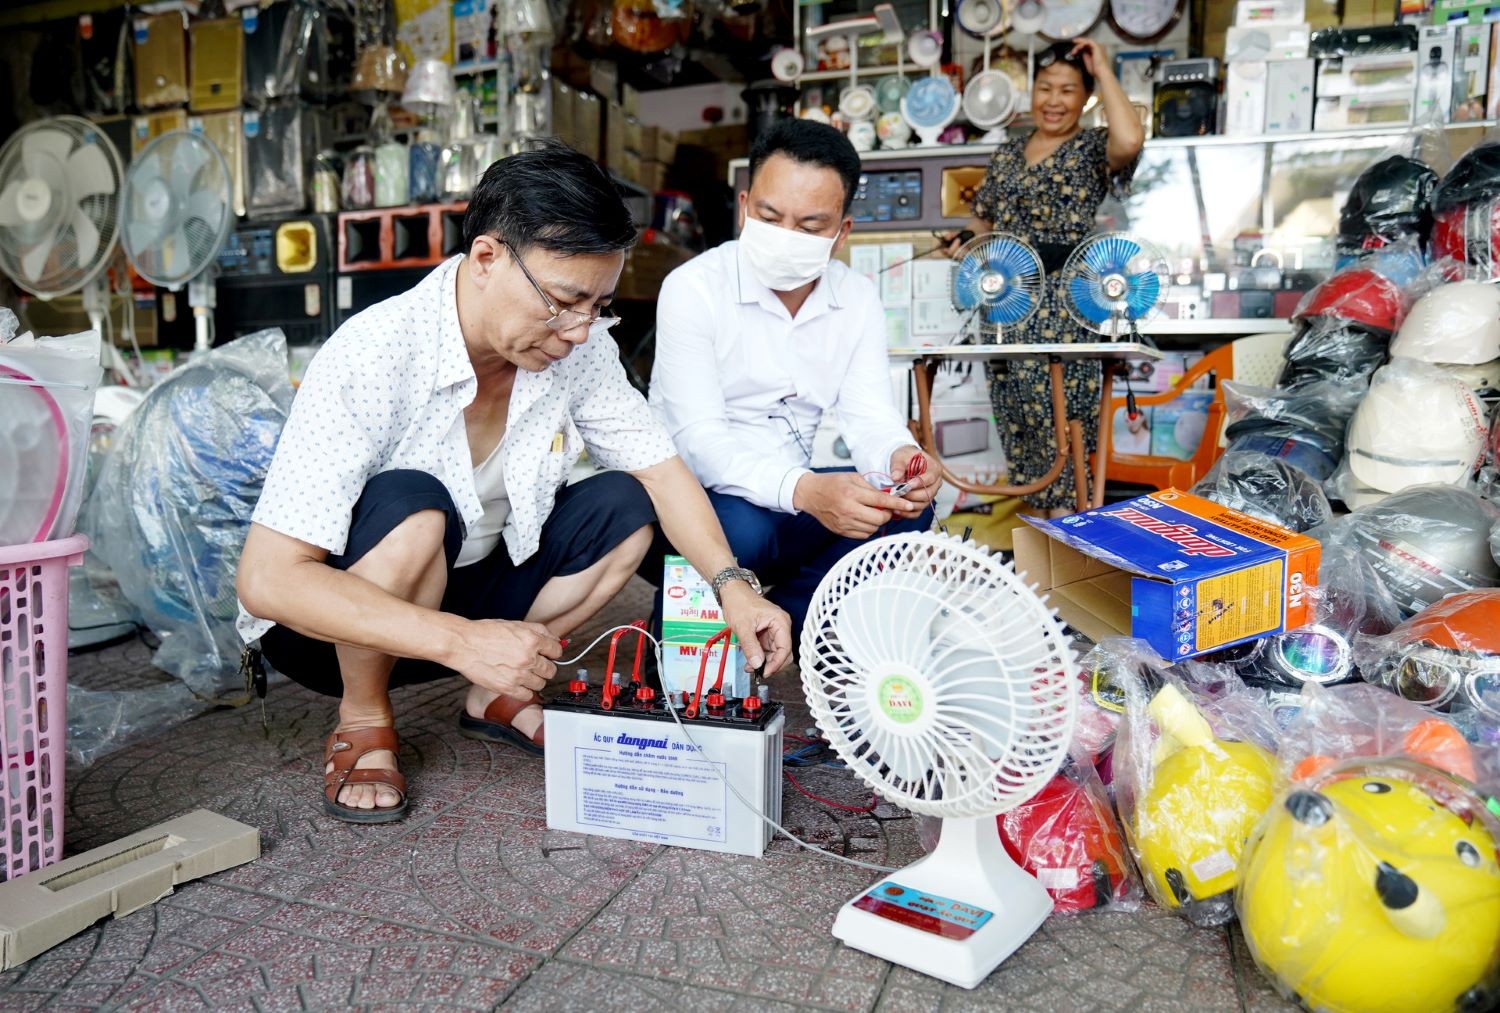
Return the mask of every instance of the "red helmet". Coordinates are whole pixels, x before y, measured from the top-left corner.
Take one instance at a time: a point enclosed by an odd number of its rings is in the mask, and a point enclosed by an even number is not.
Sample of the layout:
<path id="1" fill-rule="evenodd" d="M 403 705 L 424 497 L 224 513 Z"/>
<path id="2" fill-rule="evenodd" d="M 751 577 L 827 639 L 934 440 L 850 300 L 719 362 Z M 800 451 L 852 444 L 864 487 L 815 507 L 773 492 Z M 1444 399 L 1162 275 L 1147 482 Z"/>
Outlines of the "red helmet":
<path id="1" fill-rule="evenodd" d="M 1407 298 L 1393 281 L 1369 268 L 1352 268 L 1334 274 L 1308 293 L 1294 315 L 1294 319 L 1303 320 L 1323 316 L 1350 321 L 1387 333 L 1393 332 L 1399 327 L 1408 307 Z"/>
<path id="2" fill-rule="evenodd" d="M 1483 278 L 1490 280 L 1500 279 L 1500 198 L 1455 205 L 1435 214 L 1431 241 L 1434 261 L 1450 259 L 1479 268 Z"/>
<path id="3" fill-rule="evenodd" d="M 1104 906 L 1125 897 L 1130 889 L 1129 866 L 1120 830 L 1107 803 L 1089 791 L 1087 785 L 1063 770 L 1030 800 L 998 816 L 1001 839 L 1009 855 L 1048 890 L 1058 911 L 1074 911 Z"/>

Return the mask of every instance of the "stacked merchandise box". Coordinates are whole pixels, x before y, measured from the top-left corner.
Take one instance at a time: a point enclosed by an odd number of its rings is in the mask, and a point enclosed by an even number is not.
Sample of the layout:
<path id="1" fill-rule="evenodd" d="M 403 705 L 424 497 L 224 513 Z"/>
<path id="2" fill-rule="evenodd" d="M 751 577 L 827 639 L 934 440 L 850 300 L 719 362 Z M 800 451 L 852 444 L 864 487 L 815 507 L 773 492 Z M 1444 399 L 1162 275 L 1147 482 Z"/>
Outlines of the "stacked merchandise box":
<path id="1" fill-rule="evenodd" d="M 663 689 L 668 692 L 694 692 L 706 642 L 724 628 L 723 614 L 710 586 L 683 556 L 669 555 L 664 558 L 663 593 L 663 641 L 661 676 Z M 742 697 L 750 691 L 742 653 L 735 640 L 731 639 L 725 670 L 724 693 L 732 697 Z M 705 688 L 716 676 L 723 646 L 716 646 L 709 651 L 706 669 Z"/>

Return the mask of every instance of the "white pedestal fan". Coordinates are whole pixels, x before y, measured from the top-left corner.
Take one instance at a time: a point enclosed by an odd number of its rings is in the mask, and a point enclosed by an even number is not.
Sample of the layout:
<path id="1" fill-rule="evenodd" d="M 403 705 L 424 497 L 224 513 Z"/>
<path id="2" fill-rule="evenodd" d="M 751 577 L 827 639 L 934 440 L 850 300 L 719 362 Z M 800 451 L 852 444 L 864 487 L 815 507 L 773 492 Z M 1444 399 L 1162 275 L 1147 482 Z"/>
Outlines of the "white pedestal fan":
<path id="1" fill-rule="evenodd" d="M 1000 840 L 996 816 L 1029 799 L 1052 778 L 1065 758 L 1074 719 L 1075 658 L 1054 615 L 1008 566 L 974 543 L 931 532 L 875 539 L 847 555 L 820 583 L 807 616 L 801 646 L 801 679 L 814 719 L 834 750 L 860 779 L 889 801 L 912 812 L 944 818 L 939 846 L 930 855 L 874 884 L 840 910 L 832 932 L 849 945 L 963 987 L 974 987 L 1038 928 L 1053 908 L 1048 892 L 1009 857 Z"/>

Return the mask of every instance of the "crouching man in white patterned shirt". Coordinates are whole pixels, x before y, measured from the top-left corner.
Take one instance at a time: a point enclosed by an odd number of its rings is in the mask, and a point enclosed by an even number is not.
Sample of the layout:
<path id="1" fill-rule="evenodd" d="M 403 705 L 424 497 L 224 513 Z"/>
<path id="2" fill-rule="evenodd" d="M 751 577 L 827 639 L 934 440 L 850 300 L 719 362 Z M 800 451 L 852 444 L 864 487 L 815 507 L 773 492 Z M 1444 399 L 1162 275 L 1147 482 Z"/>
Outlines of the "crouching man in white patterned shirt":
<path id="1" fill-rule="evenodd" d="M 459 674 L 471 683 L 459 723 L 463 733 L 542 752 L 540 690 L 554 673 L 562 637 L 588 619 L 626 583 L 652 542 L 654 521 L 701 573 L 712 576 L 728 622 L 746 648 L 748 665 L 775 671 L 790 658 L 789 617 L 758 595 L 754 575 L 737 567 L 706 495 L 626 377 L 600 311 L 611 299 L 636 228 L 608 176 L 583 155 L 555 144 L 499 160 L 483 175 L 463 223 L 466 254 L 446 261 L 410 291 L 360 312 L 333 334 L 307 372 L 277 449 L 242 555 L 238 577 L 243 638 L 260 642 L 267 660 L 294 681 L 340 699 L 338 723 L 325 748 L 324 803 L 327 813 L 356 823 L 398 820 L 408 806 L 389 688 Z M 584 448 L 606 472 L 567 487 L 571 467 Z"/>

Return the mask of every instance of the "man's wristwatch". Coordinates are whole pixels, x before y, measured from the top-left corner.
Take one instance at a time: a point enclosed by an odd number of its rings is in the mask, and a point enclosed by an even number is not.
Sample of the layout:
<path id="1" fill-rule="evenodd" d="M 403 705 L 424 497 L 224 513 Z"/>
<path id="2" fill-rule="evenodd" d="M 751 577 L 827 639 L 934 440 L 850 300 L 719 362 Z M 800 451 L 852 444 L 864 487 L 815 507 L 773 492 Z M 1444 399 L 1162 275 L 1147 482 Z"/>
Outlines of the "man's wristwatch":
<path id="1" fill-rule="evenodd" d="M 742 580 L 749 584 L 755 594 L 759 595 L 763 593 L 762 586 L 753 571 L 742 567 L 726 567 L 720 571 L 712 578 L 711 585 L 712 592 L 716 600 L 722 605 L 721 596 L 721 589 L 725 584 L 738 580 Z"/>

